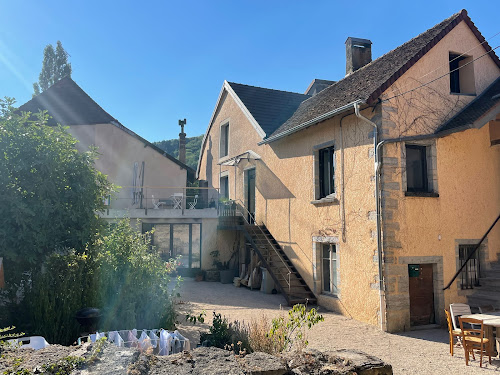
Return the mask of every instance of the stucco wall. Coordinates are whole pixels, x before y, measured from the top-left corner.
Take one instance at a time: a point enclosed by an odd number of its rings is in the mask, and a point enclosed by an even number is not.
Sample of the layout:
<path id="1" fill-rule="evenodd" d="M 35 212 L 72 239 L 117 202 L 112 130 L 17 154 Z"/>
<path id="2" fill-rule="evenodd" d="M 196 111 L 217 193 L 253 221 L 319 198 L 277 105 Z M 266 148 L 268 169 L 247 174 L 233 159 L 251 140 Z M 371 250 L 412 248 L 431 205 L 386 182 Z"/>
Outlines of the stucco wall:
<path id="1" fill-rule="evenodd" d="M 100 156 L 96 163 L 96 168 L 106 175 L 112 183 L 122 187 L 114 198 L 112 208 L 123 208 L 132 207 L 132 192 L 134 163 L 138 163 L 138 173 L 141 168 L 143 160 L 145 162 L 144 185 L 148 187 L 144 192 L 146 198 L 143 202 L 143 208 L 146 204 L 152 209 L 151 198 L 153 194 L 156 199 L 168 199 L 172 194 L 182 192 L 181 188 L 186 186 L 187 178 L 187 171 L 175 163 L 123 130 L 111 124 L 103 124 L 99 125 L 80 125 L 70 126 L 69 132 L 80 141 L 77 147 L 81 150 L 88 150 L 88 146 L 95 145 Z M 173 189 L 162 189 L 158 187 L 169 187 Z M 142 178 L 137 180 L 142 183 Z"/>
<path id="2" fill-rule="evenodd" d="M 457 270 L 456 246 L 459 242 L 479 240 L 491 224 L 500 211 L 499 177 L 500 173 L 499 148 L 490 147 L 488 125 L 479 129 L 473 129 L 452 134 L 447 137 L 410 142 L 427 146 L 431 155 L 428 165 L 434 193 L 438 193 L 439 197 L 405 197 L 406 184 L 405 143 L 394 143 L 384 146 L 383 155 L 382 199 L 388 330 L 393 331 L 410 329 L 410 314 L 408 264 L 434 263 L 434 286 L 436 321 L 444 325 L 444 308 L 453 302 L 465 302 L 467 292 L 457 289 L 457 283 L 453 284 L 449 291 L 443 292 L 442 288 L 447 284 Z M 450 94 L 449 75 L 426 86 L 382 103 L 383 135 L 386 139 L 433 133 L 442 124 L 472 100 L 474 96 Z M 397 81 L 395 85 L 383 94 L 386 99 L 419 86 L 449 72 L 449 52 L 464 53 L 476 58 L 486 52 L 464 22 L 458 25 Z M 500 75 L 500 68 L 486 55 L 474 62 L 475 89 L 478 95 Z M 500 228 L 488 237 L 485 259 L 495 260 L 499 247 Z"/>
<path id="3" fill-rule="evenodd" d="M 373 173 L 373 142 L 371 127 L 361 122 L 352 114 L 342 121 L 342 138 L 340 131 L 340 118 L 333 119 L 269 145 L 256 145 L 261 139 L 231 96 L 224 95 L 209 132 L 200 164 L 200 179 L 207 179 L 211 185 L 218 188 L 220 172 L 229 175 L 230 198 L 244 201 L 244 181 L 245 169 L 256 168 L 256 216 L 259 223 L 264 223 L 280 244 L 308 284 L 318 295 L 320 304 L 375 325 L 378 319 L 377 263 L 373 261 L 376 247 L 374 211 L 375 207 Z M 338 198 L 336 202 L 316 205 L 311 203 L 315 198 L 315 163 L 314 159 L 315 147 L 333 141 L 336 151 L 336 189 Z M 313 237 L 336 237 L 338 241 L 338 250 L 340 278 L 340 298 L 321 294 L 320 264 L 313 252 Z M 236 166 L 218 166 L 219 136 L 220 125 L 229 121 L 229 158 L 251 149 L 259 155 L 262 160 L 242 161 Z M 345 204 L 342 205 L 341 152 L 344 148 L 344 162 Z M 225 237 L 228 246 L 234 240 L 229 231 L 219 231 L 219 248 Z M 376 115 L 369 109 L 363 113 L 369 117 Z M 345 225 L 344 239 L 342 234 Z"/>

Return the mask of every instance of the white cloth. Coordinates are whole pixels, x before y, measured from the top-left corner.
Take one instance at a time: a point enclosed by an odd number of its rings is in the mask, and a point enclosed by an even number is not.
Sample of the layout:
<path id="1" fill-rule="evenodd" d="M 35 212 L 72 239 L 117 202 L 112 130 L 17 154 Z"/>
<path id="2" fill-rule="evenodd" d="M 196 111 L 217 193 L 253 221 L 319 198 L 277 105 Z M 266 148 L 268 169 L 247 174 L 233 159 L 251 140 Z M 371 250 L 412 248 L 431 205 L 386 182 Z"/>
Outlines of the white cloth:
<path id="1" fill-rule="evenodd" d="M 137 330 L 135 329 L 133 330 L 128 332 L 127 341 L 127 347 L 138 347 L 138 340 L 136 336 L 137 332 Z"/>
<path id="2" fill-rule="evenodd" d="M 156 330 L 152 330 L 149 332 L 149 336 L 151 344 L 153 348 L 156 348 L 158 344 L 159 338 L 155 333 Z"/>
<path id="3" fill-rule="evenodd" d="M 162 356 L 171 354 L 172 350 L 171 345 L 173 338 L 172 334 L 165 330 L 161 330 L 160 332 L 159 349 L 159 353 L 158 355 Z"/>
<path id="4" fill-rule="evenodd" d="M 189 351 L 190 349 L 190 343 L 189 339 L 186 338 L 180 334 L 178 330 L 175 330 L 173 334 L 174 337 L 177 338 L 180 344 L 180 346 L 179 351 L 176 351 L 176 353 L 182 351 Z"/>
<path id="5" fill-rule="evenodd" d="M 110 331 L 108 334 L 108 341 L 115 344 L 115 346 L 119 347 L 123 347 L 124 345 L 124 341 L 117 331 Z"/>

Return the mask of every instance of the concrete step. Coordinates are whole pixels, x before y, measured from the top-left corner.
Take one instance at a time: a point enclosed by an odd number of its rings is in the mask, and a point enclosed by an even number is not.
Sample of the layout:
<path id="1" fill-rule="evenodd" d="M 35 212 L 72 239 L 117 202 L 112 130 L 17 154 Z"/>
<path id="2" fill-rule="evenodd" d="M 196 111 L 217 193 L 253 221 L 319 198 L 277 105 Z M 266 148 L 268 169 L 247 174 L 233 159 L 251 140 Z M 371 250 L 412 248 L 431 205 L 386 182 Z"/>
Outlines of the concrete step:
<path id="1" fill-rule="evenodd" d="M 486 278 L 499 278 L 500 276 L 500 270 L 493 269 L 491 270 L 483 270 L 482 268 L 481 273 L 481 277 Z"/>
<path id="2" fill-rule="evenodd" d="M 480 287 L 481 290 L 496 291 L 500 292 L 500 277 L 496 278 L 480 278 L 479 281 L 481 286 Z"/>
<path id="3" fill-rule="evenodd" d="M 487 305 L 492 305 L 497 308 L 500 308 L 500 292 L 493 292 L 485 290 L 481 290 L 478 288 L 475 292 L 467 297 L 468 303 L 471 307 L 475 307 Z"/>

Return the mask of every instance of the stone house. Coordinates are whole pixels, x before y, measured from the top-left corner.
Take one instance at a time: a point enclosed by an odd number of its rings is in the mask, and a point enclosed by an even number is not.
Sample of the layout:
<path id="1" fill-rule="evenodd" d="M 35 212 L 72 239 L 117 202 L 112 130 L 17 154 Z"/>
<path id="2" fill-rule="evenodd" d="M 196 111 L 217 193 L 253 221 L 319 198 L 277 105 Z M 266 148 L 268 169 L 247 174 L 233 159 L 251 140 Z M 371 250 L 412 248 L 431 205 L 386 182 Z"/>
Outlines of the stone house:
<path id="1" fill-rule="evenodd" d="M 208 207 L 210 198 L 217 195 L 217 191 L 212 189 L 188 187 L 194 180 L 195 171 L 123 125 L 104 110 L 70 78 L 66 77 L 59 81 L 42 93 L 20 107 L 20 111 L 28 111 L 35 113 L 41 110 L 46 110 L 50 116 L 48 125 L 62 124 L 78 141 L 77 148 L 81 151 L 86 151 L 95 146 L 99 155 L 95 163 L 96 168 L 107 176 L 110 182 L 119 187 L 114 196 L 104 197 L 108 208 L 101 216 L 111 222 L 124 217 L 130 218 L 132 225 L 140 224 L 139 230 L 145 231 L 154 228 L 153 242 L 165 258 L 180 256 L 183 268 L 192 269 L 201 269 L 201 252 L 210 238 L 209 233 L 214 231 L 217 225 L 217 214 L 215 209 Z M 183 130 L 180 135 L 181 141 L 185 136 Z"/>
<path id="2" fill-rule="evenodd" d="M 304 94 L 224 82 L 203 141 L 197 176 L 228 199 L 220 213 L 217 249 L 228 258 L 235 242 L 239 244 L 241 265 L 248 261 L 248 253 L 255 253 L 289 303 L 308 301 L 391 331 L 409 330 L 416 325 L 444 324 L 444 309 L 450 302 L 468 302 L 472 305 L 500 303 L 500 277 L 495 273 L 500 245 L 500 223 L 492 228 L 476 253 L 471 253 L 500 212 L 500 60 L 463 10 L 371 62 L 371 40 L 348 37 L 346 44 L 346 76 L 338 81 L 314 80 Z M 454 275 L 465 262 L 465 267 L 454 280 Z"/>

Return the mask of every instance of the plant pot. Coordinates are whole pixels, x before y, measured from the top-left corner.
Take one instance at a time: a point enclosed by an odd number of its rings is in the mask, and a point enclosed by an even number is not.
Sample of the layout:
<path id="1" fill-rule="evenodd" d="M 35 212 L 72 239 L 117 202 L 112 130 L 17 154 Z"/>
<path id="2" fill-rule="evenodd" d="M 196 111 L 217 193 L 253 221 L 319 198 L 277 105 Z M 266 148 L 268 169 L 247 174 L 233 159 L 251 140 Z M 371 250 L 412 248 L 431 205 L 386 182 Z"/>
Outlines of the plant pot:
<path id="1" fill-rule="evenodd" d="M 229 284 L 233 282 L 234 277 L 238 276 L 237 275 L 237 270 L 231 270 L 221 270 L 220 273 L 220 280 L 222 284 Z"/>
<path id="2" fill-rule="evenodd" d="M 205 272 L 205 281 L 209 282 L 220 281 L 220 271 L 218 270 L 208 270 L 206 271 Z"/>

